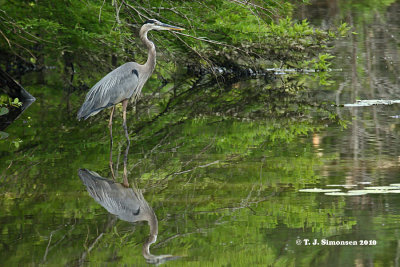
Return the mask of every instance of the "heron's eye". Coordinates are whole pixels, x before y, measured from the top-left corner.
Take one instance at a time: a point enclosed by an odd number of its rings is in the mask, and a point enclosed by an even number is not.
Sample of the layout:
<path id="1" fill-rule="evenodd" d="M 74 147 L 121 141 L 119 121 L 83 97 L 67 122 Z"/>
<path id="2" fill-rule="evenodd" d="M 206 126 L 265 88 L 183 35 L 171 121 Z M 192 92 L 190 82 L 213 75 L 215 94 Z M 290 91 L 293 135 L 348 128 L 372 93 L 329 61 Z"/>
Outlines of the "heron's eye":
<path id="1" fill-rule="evenodd" d="M 137 70 L 135 69 L 133 69 L 132 72 L 132 74 L 135 74 L 138 78 L 139 75 Z"/>
<path id="2" fill-rule="evenodd" d="M 134 215 L 139 215 L 140 211 L 140 206 L 137 211 L 132 214 Z"/>
<path id="3" fill-rule="evenodd" d="M 145 20 L 144 24 L 154 24 L 156 21 L 152 19 L 150 19 L 146 21 Z"/>

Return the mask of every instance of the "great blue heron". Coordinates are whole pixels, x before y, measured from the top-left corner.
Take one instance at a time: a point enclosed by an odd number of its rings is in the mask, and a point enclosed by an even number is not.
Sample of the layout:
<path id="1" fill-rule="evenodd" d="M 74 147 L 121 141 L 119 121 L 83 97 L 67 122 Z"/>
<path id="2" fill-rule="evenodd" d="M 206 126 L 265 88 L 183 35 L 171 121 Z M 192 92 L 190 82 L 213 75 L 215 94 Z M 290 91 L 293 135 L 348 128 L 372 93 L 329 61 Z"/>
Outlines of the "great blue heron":
<path id="1" fill-rule="evenodd" d="M 147 38 L 147 35 L 150 30 L 185 30 L 182 28 L 162 23 L 154 19 L 149 19 L 141 27 L 139 35 L 142 41 L 148 47 L 148 57 L 146 63 L 142 65 L 135 62 L 128 62 L 115 69 L 109 73 L 93 86 L 87 94 L 84 102 L 77 115 L 78 119 L 85 119 L 96 114 L 105 108 L 112 107 L 108 126 L 110 133 L 110 161 L 109 163 L 113 179 L 115 179 L 112 160 L 112 147 L 113 143 L 112 134 L 112 122 L 115 105 L 122 102 L 123 114 L 123 126 L 128 145 L 129 147 L 130 143 L 126 122 L 126 110 L 129 98 L 134 100 L 138 98 L 144 85 L 153 72 L 156 64 L 156 52 L 154 43 Z M 124 167 L 124 184 L 126 178 L 127 172 Z"/>
<path id="2" fill-rule="evenodd" d="M 150 251 L 150 245 L 156 242 L 158 231 L 158 221 L 156 215 L 144 198 L 140 190 L 129 188 L 127 188 L 121 184 L 102 177 L 95 172 L 85 169 L 81 169 L 77 172 L 80 178 L 86 187 L 90 195 L 102 206 L 109 212 L 115 215 L 120 219 L 130 222 L 147 221 L 150 227 L 150 234 L 142 248 L 142 253 L 145 259 L 150 263 L 161 263 L 169 260 L 173 260 L 180 257 L 169 255 L 153 255 Z"/>

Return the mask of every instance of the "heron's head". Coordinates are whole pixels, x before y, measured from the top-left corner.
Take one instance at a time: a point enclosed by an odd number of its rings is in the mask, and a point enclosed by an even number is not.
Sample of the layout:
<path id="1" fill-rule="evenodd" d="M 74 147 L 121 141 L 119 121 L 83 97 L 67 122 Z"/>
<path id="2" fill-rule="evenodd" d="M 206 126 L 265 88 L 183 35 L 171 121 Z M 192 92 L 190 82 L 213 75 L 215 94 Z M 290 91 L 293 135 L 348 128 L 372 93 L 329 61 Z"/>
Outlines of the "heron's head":
<path id="1" fill-rule="evenodd" d="M 181 31 L 185 29 L 180 27 L 179 27 L 163 23 L 155 19 L 150 19 L 146 21 L 145 21 L 142 27 L 146 27 L 149 30 L 174 30 Z"/>

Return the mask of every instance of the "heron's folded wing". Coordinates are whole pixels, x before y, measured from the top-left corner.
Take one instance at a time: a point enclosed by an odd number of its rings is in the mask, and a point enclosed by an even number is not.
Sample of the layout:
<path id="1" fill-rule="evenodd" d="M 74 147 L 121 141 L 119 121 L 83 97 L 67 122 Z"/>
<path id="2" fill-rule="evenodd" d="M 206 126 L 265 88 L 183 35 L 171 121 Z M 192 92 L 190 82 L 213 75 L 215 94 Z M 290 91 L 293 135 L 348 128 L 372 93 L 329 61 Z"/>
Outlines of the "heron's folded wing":
<path id="1" fill-rule="evenodd" d="M 145 209 L 141 210 L 141 207 L 144 203 L 140 196 L 138 197 L 132 188 L 125 188 L 120 184 L 100 176 L 96 173 L 85 169 L 79 169 L 78 175 L 86 187 L 90 195 L 109 212 L 119 217 L 120 219 L 133 222 L 144 219 L 141 213 L 145 211 Z"/>
<path id="2" fill-rule="evenodd" d="M 137 90 L 139 82 L 139 74 L 137 66 L 139 64 L 132 62 L 128 62 L 109 73 L 93 86 L 88 93 L 82 106 L 78 113 L 78 119 L 84 118 L 85 119 L 100 112 L 103 109 L 121 102 L 125 99 L 129 99 Z"/>

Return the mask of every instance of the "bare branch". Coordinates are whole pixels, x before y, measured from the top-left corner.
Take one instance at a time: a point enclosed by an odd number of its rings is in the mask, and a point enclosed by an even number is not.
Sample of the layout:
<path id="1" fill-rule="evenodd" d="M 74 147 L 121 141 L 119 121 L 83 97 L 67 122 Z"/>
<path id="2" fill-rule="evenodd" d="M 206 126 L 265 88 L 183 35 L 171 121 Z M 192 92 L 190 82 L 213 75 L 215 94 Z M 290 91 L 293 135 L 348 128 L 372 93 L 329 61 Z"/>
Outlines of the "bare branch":
<path id="1" fill-rule="evenodd" d="M 99 24 L 101 21 L 101 16 L 103 5 L 104 7 L 105 0 L 103 0 L 102 6 L 100 7 L 99 14 Z"/>
<path id="2" fill-rule="evenodd" d="M 128 7 L 136 12 L 139 16 L 140 17 L 145 17 L 143 18 L 149 19 L 149 17 L 145 15 L 138 10 L 136 8 L 129 4 L 124 1 L 122 2 Z"/>
<path id="3" fill-rule="evenodd" d="M 11 44 L 10 41 L 0 29 L 0 33 L 7 42 L 10 48 L 11 48 Z"/>
<path id="4" fill-rule="evenodd" d="M 222 42 L 208 39 L 207 37 L 197 37 L 179 32 L 174 32 L 174 34 L 177 34 L 192 38 L 198 40 L 210 43 L 227 47 L 240 51 L 250 56 L 250 54 L 254 54 L 253 55 L 258 57 L 261 58 L 261 55 L 258 54 L 254 52 L 249 52 L 245 50 L 229 44 Z M 181 40 L 180 37 L 179 39 Z"/>

